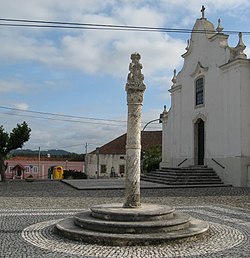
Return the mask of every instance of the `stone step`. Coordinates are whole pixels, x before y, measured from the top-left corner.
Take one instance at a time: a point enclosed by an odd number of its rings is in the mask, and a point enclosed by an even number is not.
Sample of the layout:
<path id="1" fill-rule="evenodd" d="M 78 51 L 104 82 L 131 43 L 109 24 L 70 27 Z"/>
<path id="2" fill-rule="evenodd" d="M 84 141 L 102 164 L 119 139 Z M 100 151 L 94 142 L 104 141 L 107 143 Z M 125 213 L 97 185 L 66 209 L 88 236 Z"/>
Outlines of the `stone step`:
<path id="1" fill-rule="evenodd" d="M 96 218 L 99 218 L 104 220 L 121 221 L 132 221 L 130 222 L 139 221 L 153 221 L 165 219 L 169 219 L 173 218 L 173 215 L 175 210 L 173 207 L 165 205 L 147 204 L 143 204 L 140 208 L 136 209 L 132 208 L 126 208 L 124 209 L 122 205 L 119 203 L 113 203 L 112 205 L 110 204 L 106 204 L 94 206 L 90 208 L 92 213 L 91 215 Z"/>
<path id="2" fill-rule="evenodd" d="M 211 174 L 209 173 L 214 173 L 216 172 L 212 169 L 205 169 L 202 170 L 198 169 L 200 170 L 196 169 L 198 170 L 191 169 L 193 170 L 185 169 L 177 169 L 179 170 L 175 169 L 176 170 L 172 169 L 157 169 L 159 170 L 155 170 L 155 172 L 164 173 L 194 173 L 192 174 L 201 173 L 206 173 Z"/>
<path id="3" fill-rule="evenodd" d="M 189 227 L 181 230 L 177 230 L 168 232 L 160 232 L 148 234 L 149 233 L 143 234 L 126 234 L 110 233 L 93 231 L 81 228 L 74 224 L 74 218 L 69 218 L 59 222 L 55 226 L 55 232 L 59 235 L 65 237 L 69 239 L 74 240 L 85 242 L 93 244 L 93 243 L 102 245 L 123 246 L 145 245 L 154 244 L 160 244 L 169 241 L 187 237 L 195 236 L 202 233 L 206 232 L 208 230 L 209 226 L 207 222 L 196 219 L 191 219 L 189 223 Z"/>
<path id="4" fill-rule="evenodd" d="M 158 170 L 201 170 L 199 171 L 208 170 L 213 170 L 213 168 L 205 166 L 190 166 L 186 167 L 163 167 L 160 169 Z"/>
<path id="5" fill-rule="evenodd" d="M 152 176 L 164 178 L 175 178 L 180 177 L 180 178 L 184 177 L 193 178 L 218 178 L 219 180 L 219 176 L 215 174 L 185 174 L 186 173 L 181 174 L 177 175 L 179 174 L 165 174 L 150 172 L 152 173 L 144 174 L 142 175 L 145 176 Z"/>
<path id="6" fill-rule="evenodd" d="M 154 170 L 154 172 L 163 173 L 163 174 L 166 173 L 189 173 L 193 174 L 200 173 L 208 173 L 206 174 L 217 173 L 213 170 L 183 170 L 185 169 L 181 170 L 174 170 L 170 169 L 168 170 L 156 169 L 158 170 Z"/>
<path id="7" fill-rule="evenodd" d="M 146 181 L 162 184 L 168 185 L 171 186 L 175 186 L 179 185 L 184 187 L 195 187 L 196 185 L 200 187 L 205 186 L 203 187 L 218 186 L 226 186 L 223 182 L 215 181 L 213 182 L 209 181 L 205 181 L 201 182 L 201 181 L 194 182 L 174 181 L 170 181 L 159 179 L 145 178 L 141 178 L 141 180 Z"/>
<path id="8" fill-rule="evenodd" d="M 210 177 L 206 176 L 202 177 L 190 176 L 167 176 L 149 175 L 141 175 L 141 177 L 142 179 L 147 178 L 158 179 L 172 181 L 205 181 L 211 180 L 212 181 L 220 181 L 221 183 L 221 179 L 220 178 L 216 176 Z"/>
<path id="9" fill-rule="evenodd" d="M 137 234 L 159 232 L 166 232 L 183 229 L 189 227 L 190 216 L 186 214 L 178 213 L 173 214 L 172 218 L 160 220 L 140 221 L 116 221 L 104 220 L 91 216 L 91 211 L 87 211 L 74 215 L 74 223 L 78 226 L 85 229 L 90 230 L 111 233 L 118 233 L 123 234 L 130 233 Z"/>

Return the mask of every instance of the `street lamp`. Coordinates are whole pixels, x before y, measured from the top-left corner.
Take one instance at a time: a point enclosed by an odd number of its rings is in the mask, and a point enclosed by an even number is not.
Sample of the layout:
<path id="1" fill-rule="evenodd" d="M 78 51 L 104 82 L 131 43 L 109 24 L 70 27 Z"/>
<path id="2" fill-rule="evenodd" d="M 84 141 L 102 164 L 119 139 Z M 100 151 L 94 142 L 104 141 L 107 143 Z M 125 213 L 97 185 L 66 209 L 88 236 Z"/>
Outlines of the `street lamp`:
<path id="1" fill-rule="evenodd" d="M 157 121 L 161 122 L 161 119 L 160 118 L 152 120 L 147 123 L 146 124 L 143 128 L 142 131 L 144 131 L 148 125 L 152 123 Z"/>

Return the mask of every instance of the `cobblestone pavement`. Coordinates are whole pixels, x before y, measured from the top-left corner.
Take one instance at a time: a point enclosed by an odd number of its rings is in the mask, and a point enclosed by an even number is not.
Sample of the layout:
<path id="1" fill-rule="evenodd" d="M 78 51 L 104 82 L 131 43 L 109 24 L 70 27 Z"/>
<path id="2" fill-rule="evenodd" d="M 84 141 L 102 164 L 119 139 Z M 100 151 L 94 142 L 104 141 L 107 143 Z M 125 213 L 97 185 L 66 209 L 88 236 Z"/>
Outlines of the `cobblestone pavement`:
<path id="1" fill-rule="evenodd" d="M 69 258 L 74 257 L 95 258 L 108 257 L 113 258 L 128 257 L 132 258 L 185 257 L 217 257 L 250 258 L 250 188 L 234 188 L 230 187 L 222 188 L 176 189 L 142 189 L 141 194 L 141 201 L 175 206 L 179 210 L 189 214 L 194 217 L 209 221 L 211 230 L 198 237 L 155 246 L 114 247 L 93 245 L 66 240 L 53 234 L 53 225 L 56 221 L 74 214 L 96 204 L 124 202 L 124 190 L 97 190 L 79 191 L 59 182 L 53 181 L 41 181 L 29 183 L 22 181 L 11 181 L 5 184 L 0 183 L 0 258 L 33 258 L 52 257 Z"/>

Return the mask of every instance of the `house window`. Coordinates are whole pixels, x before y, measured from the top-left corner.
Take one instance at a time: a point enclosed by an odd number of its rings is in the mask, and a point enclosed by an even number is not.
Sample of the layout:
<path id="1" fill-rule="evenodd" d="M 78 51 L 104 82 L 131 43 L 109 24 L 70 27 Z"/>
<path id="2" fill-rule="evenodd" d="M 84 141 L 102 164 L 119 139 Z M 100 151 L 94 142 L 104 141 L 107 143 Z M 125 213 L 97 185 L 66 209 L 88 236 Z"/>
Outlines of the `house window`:
<path id="1" fill-rule="evenodd" d="M 30 167 L 29 166 L 25 166 L 25 173 L 29 173 L 30 171 Z"/>
<path id="2" fill-rule="evenodd" d="M 106 165 L 101 165 L 101 173 L 106 173 L 107 169 Z"/>
<path id="3" fill-rule="evenodd" d="M 38 173 L 38 166 L 33 166 L 33 168 L 32 172 L 34 173 Z"/>
<path id="4" fill-rule="evenodd" d="M 199 105 L 204 104 L 204 79 L 202 78 L 200 78 L 196 80 L 195 85 L 195 92 L 196 96 L 195 101 L 196 106 Z"/>
<path id="5" fill-rule="evenodd" d="M 10 173 L 14 172 L 11 170 L 15 167 L 13 166 L 9 166 L 9 173 Z M 5 172 L 7 173 L 7 169 Z"/>

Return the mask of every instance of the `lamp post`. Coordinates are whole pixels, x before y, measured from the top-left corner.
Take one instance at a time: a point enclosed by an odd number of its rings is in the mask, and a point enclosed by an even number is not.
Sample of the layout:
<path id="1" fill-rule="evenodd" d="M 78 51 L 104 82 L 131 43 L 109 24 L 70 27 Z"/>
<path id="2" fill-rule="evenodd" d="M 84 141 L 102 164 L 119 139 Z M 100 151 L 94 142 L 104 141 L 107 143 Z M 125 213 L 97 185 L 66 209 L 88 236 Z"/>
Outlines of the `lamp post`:
<path id="1" fill-rule="evenodd" d="M 145 126 L 144 126 L 142 131 L 144 131 L 148 125 L 152 123 L 157 121 L 161 121 L 159 117 L 158 119 L 156 119 L 152 120 L 145 124 Z"/>

